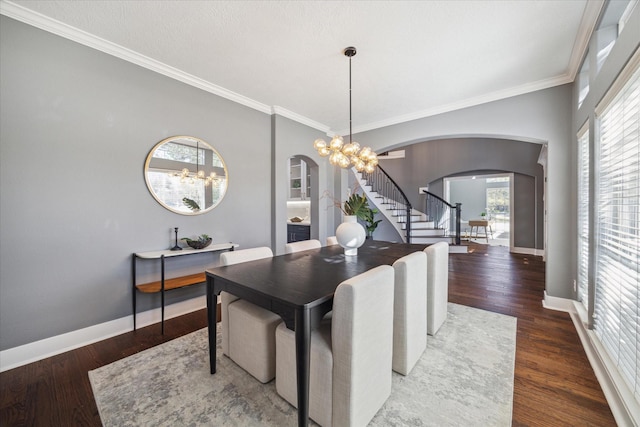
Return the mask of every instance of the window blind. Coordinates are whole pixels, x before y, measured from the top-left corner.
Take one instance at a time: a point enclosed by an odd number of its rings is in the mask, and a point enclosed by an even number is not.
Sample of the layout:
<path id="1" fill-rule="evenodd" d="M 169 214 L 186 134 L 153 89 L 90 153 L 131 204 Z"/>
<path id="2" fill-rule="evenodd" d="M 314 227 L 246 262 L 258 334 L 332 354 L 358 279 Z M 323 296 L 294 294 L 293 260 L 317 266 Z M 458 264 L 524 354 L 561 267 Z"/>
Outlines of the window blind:
<path id="1" fill-rule="evenodd" d="M 598 107 L 600 131 L 598 142 L 596 205 L 595 301 L 594 312 L 594 330 L 632 392 L 636 400 L 640 402 L 640 273 L 639 269 L 640 257 L 640 61 L 633 59 L 603 101 L 603 106 Z"/>
<path id="2" fill-rule="evenodd" d="M 589 257 L 589 178 L 590 174 L 589 169 L 589 130 L 587 122 L 578 133 L 578 160 L 577 164 L 578 172 L 578 219 L 577 217 L 578 251 L 577 288 L 578 296 L 578 300 L 581 301 L 588 312 L 588 279 Z"/>

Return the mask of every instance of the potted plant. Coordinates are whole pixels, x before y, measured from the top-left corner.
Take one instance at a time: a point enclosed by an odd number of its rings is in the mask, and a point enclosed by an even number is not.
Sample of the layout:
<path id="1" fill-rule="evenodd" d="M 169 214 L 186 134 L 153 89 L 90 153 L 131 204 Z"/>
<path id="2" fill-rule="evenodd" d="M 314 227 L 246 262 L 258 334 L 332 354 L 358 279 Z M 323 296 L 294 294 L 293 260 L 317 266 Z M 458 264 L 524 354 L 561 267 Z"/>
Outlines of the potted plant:
<path id="1" fill-rule="evenodd" d="M 357 217 L 358 219 L 365 220 L 368 210 L 370 210 L 366 196 L 355 193 L 353 193 L 344 203 L 343 207 L 340 207 L 345 215 L 352 215 Z"/>
<path id="2" fill-rule="evenodd" d="M 367 238 L 372 238 L 373 233 L 376 229 L 378 225 L 383 220 L 375 220 L 375 215 L 380 212 L 376 209 L 372 209 L 367 206 L 363 220 L 365 221 L 366 225 L 365 227 L 366 231 Z"/>

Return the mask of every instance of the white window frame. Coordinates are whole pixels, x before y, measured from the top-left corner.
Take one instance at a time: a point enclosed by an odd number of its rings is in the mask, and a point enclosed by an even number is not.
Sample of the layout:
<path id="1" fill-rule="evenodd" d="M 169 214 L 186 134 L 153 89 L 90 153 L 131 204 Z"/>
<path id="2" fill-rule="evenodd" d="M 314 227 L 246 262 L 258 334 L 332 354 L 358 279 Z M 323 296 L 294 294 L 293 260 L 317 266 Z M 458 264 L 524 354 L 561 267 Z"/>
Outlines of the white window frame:
<path id="1" fill-rule="evenodd" d="M 638 197 L 632 193 L 640 186 L 640 109 L 640 92 L 629 95 L 631 86 L 640 91 L 640 50 L 638 50 L 595 109 L 597 129 L 594 158 L 596 177 L 594 192 L 595 252 L 592 259 L 595 266 L 593 287 L 594 301 L 593 326 L 595 335 L 608 356 L 615 372 L 614 379 L 620 395 L 629 407 L 638 407 L 640 400 L 640 277 L 639 269 L 640 251 L 638 223 L 639 208 Z M 621 136 L 614 132 L 618 130 L 615 125 L 623 128 Z M 623 106 L 619 105 L 620 97 L 626 97 Z"/>
<path id="2" fill-rule="evenodd" d="M 590 254 L 589 244 L 590 242 L 590 233 L 589 229 L 590 223 L 589 193 L 590 189 L 589 181 L 590 177 L 590 157 L 589 153 L 590 145 L 590 141 L 589 122 L 587 121 L 580 129 L 577 134 L 577 172 L 578 194 L 577 233 L 577 252 L 578 256 L 577 263 L 577 293 L 578 301 L 582 302 L 586 312 L 589 312 L 589 276 Z"/>

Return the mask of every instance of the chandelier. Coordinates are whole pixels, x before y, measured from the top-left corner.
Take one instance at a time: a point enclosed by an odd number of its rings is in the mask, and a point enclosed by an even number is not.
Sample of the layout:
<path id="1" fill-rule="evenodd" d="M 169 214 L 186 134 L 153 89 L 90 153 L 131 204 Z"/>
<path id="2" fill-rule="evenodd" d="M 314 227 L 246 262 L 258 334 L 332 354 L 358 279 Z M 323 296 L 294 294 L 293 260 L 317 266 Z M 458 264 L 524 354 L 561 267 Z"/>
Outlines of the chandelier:
<path id="1" fill-rule="evenodd" d="M 204 186 L 207 187 L 212 184 L 218 187 L 220 179 L 215 172 L 211 172 L 209 176 L 205 176 L 205 171 L 199 169 L 199 158 L 200 156 L 199 143 L 200 142 L 196 141 L 196 170 L 194 175 L 188 168 L 183 168 L 181 172 L 171 172 L 170 175 L 180 178 L 180 183 L 194 184 L 197 182 L 204 182 Z"/>
<path id="2" fill-rule="evenodd" d="M 347 168 L 352 165 L 359 172 L 364 171 L 368 173 L 372 173 L 377 165 L 378 161 L 376 153 L 368 147 L 361 148 L 359 144 L 352 140 L 352 107 L 351 96 L 352 92 L 351 81 L 351 59 L 356 53 L 356 47 L 347 47 L 344 51 L 344 55 L 349 58 L 349 142 L 345 144 L 343 137 L 338 135 L 334 136 L 328 144 L 322 139 L 317 139 L 314 143 L 314 148 L 318 151 L 319 155 L 324 157 L 329 156 L 329 163 L 343 168 Z"/>

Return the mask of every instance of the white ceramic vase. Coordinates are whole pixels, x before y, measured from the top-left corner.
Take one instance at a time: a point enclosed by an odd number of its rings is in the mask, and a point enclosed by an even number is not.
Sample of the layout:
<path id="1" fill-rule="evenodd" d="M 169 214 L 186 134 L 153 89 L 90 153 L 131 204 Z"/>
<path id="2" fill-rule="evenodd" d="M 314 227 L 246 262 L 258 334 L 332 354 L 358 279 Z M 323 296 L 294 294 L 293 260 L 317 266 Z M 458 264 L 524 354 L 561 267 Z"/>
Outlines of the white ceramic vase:
<path id="1" fill-rule="evenodd" d="M 340 246 L 344 248 L 344 252 L 346 256 L 356 256 L 358 248 L 363 245 L 366 237 L 366 233 L 364 227 L 357 222 L 357 217 L 354 215 L 346 215 L 343 221 L 336 229 L 336 238 Z"/>

